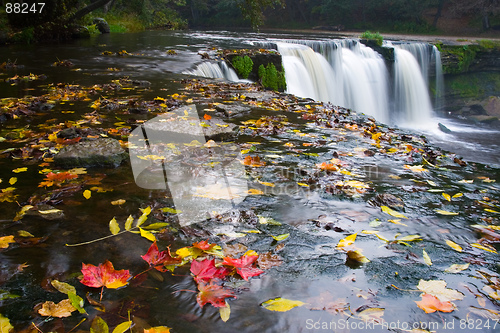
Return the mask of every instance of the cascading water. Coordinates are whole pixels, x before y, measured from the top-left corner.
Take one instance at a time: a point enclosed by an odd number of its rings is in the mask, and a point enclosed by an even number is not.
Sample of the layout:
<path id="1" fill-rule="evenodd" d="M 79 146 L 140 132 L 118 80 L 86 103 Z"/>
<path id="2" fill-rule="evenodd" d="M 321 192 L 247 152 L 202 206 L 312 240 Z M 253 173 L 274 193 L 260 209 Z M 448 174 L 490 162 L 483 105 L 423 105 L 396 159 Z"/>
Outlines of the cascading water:
<path id="1" fill-rule="evenodd" d="M 200 64 L 193 70 L 187 70 L 182 73 L 186 74 L 212 78 L 216 78 L 225 79 L 229 81 L 235 81 L 235 82 L 239 81 L 238 75 L 236 73 L 233 69 L 229 68 L 227 64 L 223 61 L 217 62 L 218 63 L 206 61 Z"/>

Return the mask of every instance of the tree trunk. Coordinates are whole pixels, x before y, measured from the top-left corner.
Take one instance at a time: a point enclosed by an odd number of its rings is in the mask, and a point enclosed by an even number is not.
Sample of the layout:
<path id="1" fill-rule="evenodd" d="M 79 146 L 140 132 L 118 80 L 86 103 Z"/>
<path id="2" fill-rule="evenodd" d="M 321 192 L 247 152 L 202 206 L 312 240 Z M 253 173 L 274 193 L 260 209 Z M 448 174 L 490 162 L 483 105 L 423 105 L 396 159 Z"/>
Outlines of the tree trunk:
<path id="1" fill-rule="evenodd" d="M 432 25 L 435 29 L 436 28 L 438 20 L 441 16 L 442 15 L 442 11 L 444 0 L 440 0 L 438 4 L 437 11 L 434 17 L 434 19 Z"/>
<path id="2" fill-rule="evenodd" d="M 487 13 L 484 13 L 482 16 L 483 29 L 485 30 L 489 30 L 491 26 L 490 25 L 489 17 Z"/>
<path id="3" fill-rule="evenodd" d="M 110 2 L 112 0 L 99 0 L 95 2 L 94 2 L 78 11 L 70 17 L 69 21 L 74 21 L 97 9 L 104 6 Z"/>

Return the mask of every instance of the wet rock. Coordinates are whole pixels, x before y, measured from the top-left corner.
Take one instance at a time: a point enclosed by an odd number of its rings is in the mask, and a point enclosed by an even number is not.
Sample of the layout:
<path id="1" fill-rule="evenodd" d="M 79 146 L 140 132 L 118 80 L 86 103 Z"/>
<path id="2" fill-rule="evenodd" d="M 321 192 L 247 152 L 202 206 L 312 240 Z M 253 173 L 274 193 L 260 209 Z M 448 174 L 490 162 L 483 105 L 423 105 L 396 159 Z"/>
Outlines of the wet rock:
<path id="1" fill-rule="evenodd" d="M 441 131 L 445 133 L 451 133 L 452 131 L 446 127 L 446 126 L 441 123 L 438 123 L 438 126 Z"/>
<path id="2" fill-rule="evenodd" d="M 26 214 L 28 216 L 35 216 L 40 217 L 46 220 L 52 220 L 63 219 L 65 216 L 63 211 L 54 207 L 50 205 L 44 204 L 39 204 L 36 209 L 32 209 L 27 211 Z"/>
<path id="3" fill-rule="evenodd" d="M 477 122 L 482 123 L 492 123 L 498 121 L 498 118 L 494 116 L 482 115 L 473 115 L 475 116 L 471 116 L 470 118 Z"/>
<path id="4" fill-rule="evenodd" d="M 146 80 L 133 80 L 132 79 L 131 84 L 138 87 L 147 87 L 151 86 L 151 82 L 150 82 Z"/>
<path id="5" fill-rule="evenodd" d="M 251 108 L 240 104 L 236 104 L 232 103 L 234 104 L 219 104 L 215 107 L 217 111 L 222 112 L 223 112 L 226 117 L 229 117 L 237 115 L 246 112 L 251 111 Z"/>
<path id="6" fill-rule="evenodd" d="M 94 24 L 95 24 L 97 29 L 102 33 L 100 34 L 110 33 L 110 27 L 106 20 L 102 18 L 94 18 L 93 23 Z"/>
<path id="7" fill-rule="evenodd" d="M 483 102 L 483 106 L 487 114 L 487 115 L 492 116 L 500 117 L 500 97 L 496 96 L 490 96 L 489 98 L 484 101 Z"/>
<path id="8" fill-rule="evenodd" d="M 384 194 L 380 194 L 376 195 L 373 199 L 369 201 L 369 203 L 375 206 L 387 206 L 393 209 L 399 209 L 403 208 L 404 204 L 404 202 L 399 198 L 391 194 L 385 193 Z"/>
<path id="9" fill-rule="evenodd" d="M 88 28 L 84 26 L 77 25 L 75 26 L 74 26 L 71 33 L 73 38 L 78 39 L 85 39 L 90 38 L 91 35 L 89 30 Z"/>
<path id="10" fill-rule="evenodd" d="M 73 139 L 80 136 L 79 132 L 76 128 L 72 127 L 71 128 L 67 128 L 57 133 L 57 137 L 59 138 L 66 139 Z"/>
<path id="11" fill-rule="evenodd" d="M 100 138 L 95 140 L 80 142 L 76 144 L 63 147 L 59 153 L 54 158 L 56 165 L 66 168 L 83 167 L 118 167 L 127 156 L 126 152 L 120 145 L 118 140 L 110 138 Z"/>

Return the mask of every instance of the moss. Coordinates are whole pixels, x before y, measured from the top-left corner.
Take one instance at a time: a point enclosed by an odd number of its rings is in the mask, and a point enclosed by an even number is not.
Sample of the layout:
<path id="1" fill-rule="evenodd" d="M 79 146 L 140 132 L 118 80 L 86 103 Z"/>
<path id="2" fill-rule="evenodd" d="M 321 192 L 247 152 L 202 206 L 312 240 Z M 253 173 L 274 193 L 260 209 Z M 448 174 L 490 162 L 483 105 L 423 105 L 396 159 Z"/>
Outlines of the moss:
<path id="1" fill-rule="evenodd" d="M 375 40 L 377 45 L 380 46 L 382 46 L 383 42 L 383 36 L 381 36 L 379 32 L 373 33 L 369 31 L 365 31 L 361 36 L 361 38 L 369 40 Z"/>
<path id="2" fill-rule="evenodd" d="M 490 50 L 495 49 L 500 49 L 500 41 L 486 40 L 483 39 L 478 41 L 479 45 L 481 48 L 482 49 Z"/>
<path id="3" fill-rule="evenodd" d="M 233 57 L 232 64 L 234 68 L 235 68 L 238 73 L 239 76 L 244 79 L 247 79 L 253 68 L 253 62 L 251 58 L 249 56 L 245 55 L 246 56 L 238 56 L 234 58 Z"/>
<path id="4" fill-rule="evenodd" d="M 443 71 L 448 74 L 458 74 L 462 73 L 467 72 L 470 66 L 474 60 L 478 51 L 479 51 L 480 47 L 476 45 L 465 45 L 457 47 L 442 46 L 442 52 L 446 53 L 455 58 L 456 58 L 456 61 L 449 64 L 450 65 L 443 66 Z"/>
<path id="5" fill-rule="evenodd" d="M 258 70 L 258 74 L 261 81 L 262 86 L 276 91 L 282 91 L 286 90 L 286 83 L 285 76 L 284 72 L 277 71 L 273 63 L 269 63 L 265 68 L 264 65 L 260 65 Z"/>

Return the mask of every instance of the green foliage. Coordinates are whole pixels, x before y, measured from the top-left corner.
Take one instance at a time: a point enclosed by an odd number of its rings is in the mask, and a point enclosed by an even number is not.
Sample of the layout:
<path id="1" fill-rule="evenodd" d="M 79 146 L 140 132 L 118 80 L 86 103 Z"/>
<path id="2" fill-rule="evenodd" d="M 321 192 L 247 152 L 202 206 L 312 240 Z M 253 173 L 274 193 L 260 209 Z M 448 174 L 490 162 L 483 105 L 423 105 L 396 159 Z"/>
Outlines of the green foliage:
<path id="1" fill-rule="evenodd" d="M 500 41 L 487 40 L 483 39 L 478 41 L 479 45 L 482 49 L 500 49 Z"/>
<path id="2" fill-rule="evenodd" d="M 237 56 L 232 60 L 232 64 L 238 73 L 239 76 L 244 79 L 247 79 L 253 68 L 253 62 L 251 58 L 249 56 L 245 55 L 246 56 Z"/>
<path id="3" fill-rule="evenodd" d="M 369 31 L 365 31 L 361 36 L 361 38 L 371 40 L 375 40 L 378 46 L 382 46 L 383 42 L 383 37 L 379 32 L 373 33 Z"/>
<path id="4" fill-rule="evenodd" d="M 99 35 L 100 33 L 100 32 L 97 28 L 96 24 L 94 24 L 86 26 L 89 31 L 91 35 Z"/>
<path id="5" fill-rule="evenodd" d="M 260 65 L 258 69 L 258 75 L 261 81 L 262 87 L 269 88 L 276 91 L 282 91 L 286 90 L 286 86 L 285 73 L 277 71 L 276 67 L 270 62 L 265 68 L 264 65 Z"/>
<path id="6" fill-rule="evenodd" d="M 34 28 L 32 27 L 27 27 L 22 30 L 14 35 L 12 39 L 14 42 L 19 43 L 29 44 L 35 41 Z"/>
<path id="7" fill-rule="evenodd" d="M 264 18 L 263 11 L 269 7 L 273 8 L 278 5 L 284 8 L 285 4 L 285 0 L 244 0 L 237 3 L 241 11 L 244 18 L 250 21 L 252 28 L 256 30 L 264 23 Z"/>
<path id="8" fill-rule="evenodd" d="M 442 46 L 441 48 L 444 55 L 448 54 L 452 57 L 456 58 L 457 62 L 453 62 L 449 65 L 443 66 L 444 73 L 449 74 L 458 74 L 463 73 L 467 71 L 474 60 L 476 56 L 477 51 L 479 51 L 480 47 L 475 45 L 465 45 L 461 46 Z"/>

